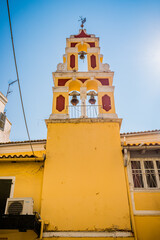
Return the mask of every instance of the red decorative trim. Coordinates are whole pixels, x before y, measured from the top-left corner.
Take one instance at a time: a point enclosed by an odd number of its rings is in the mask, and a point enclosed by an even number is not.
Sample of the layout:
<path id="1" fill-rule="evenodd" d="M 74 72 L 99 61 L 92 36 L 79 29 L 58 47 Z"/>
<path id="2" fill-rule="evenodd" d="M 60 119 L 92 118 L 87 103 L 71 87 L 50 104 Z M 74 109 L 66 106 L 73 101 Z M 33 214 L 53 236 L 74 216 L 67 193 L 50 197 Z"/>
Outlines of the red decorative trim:
<path id="1" fill-rule="evenodd" d="M 91 47 L 95 47 L 95 42 L 87 42 L 90 46 Z"/>
<path id="2" fill-rule="evenodd" d="M 109 79 L 107 78 L 97 78 L 97 80 L 101 82 L 102 85 L 104 85 L 108 86 L 109 84 Z"/>
<path id="3" fill-rule="evenodd" d="M 73 36 L 76 38 L 84 38 L 91 37 L 91 35 L 87 35 L 82 28 L 82 32 L 81 30 L 80 34 L 76 35 Z"/>
<path id="4" fill-rule="evenodd" d="M 107 78 L 96 78 L 97 81 L 98 79 L 99 83 L 100 81 L 102 85 L 107 86 L 109 85 L 109 79 Z M 66 82 L 70 80 L 71 79 L 58 79 L 58 86 L 65 86 Z M 83 84 L 87 79 L 88 81 L 88 78 L 84 79 L 77 78 L 79 79 L 77 80 L 80 80 Z"/>
<path id="5" fill-rule="evenodd" d="M 88 79 L 77 79 L 79 80 L 83 83 Z"/>
<path id="6" fill-rule="evenodd" d="M 77 43 L 78 42 L 73 42 L 72 44 L 71 42 L 71 47 L 75 47 Z"/>
<path id="7" fill-rule="evenodd" d="M 108 95 L 104 95 L 102 98 L 102 106 L 104 110 L 109 111 L 111 108 L 111 101 L 109 96 Z"/>
<path id="8" fill-rule="evenodd" d="M 71 79 L 58 79 L 58 86 L 65 86 L 66 82 L 70 80 Z"/>
<path id="9" fill-rule="evenodd" d="M 75 67 L 75 55 L 72 54 L 70 57 L 70 67 L 73 68 Z"/>
<path id="10" fill-rule="evenodd" d="M 65 107 L 65 97 L 61 95 L 59 95 L 56 100 L 56 108 L 60 113 Z"/>
<path id="11" fill-rule="evenodd" d="M 96 56 L 95 55 L 91 55 L 91 67 L 94 68 L 96 67 Z"/>

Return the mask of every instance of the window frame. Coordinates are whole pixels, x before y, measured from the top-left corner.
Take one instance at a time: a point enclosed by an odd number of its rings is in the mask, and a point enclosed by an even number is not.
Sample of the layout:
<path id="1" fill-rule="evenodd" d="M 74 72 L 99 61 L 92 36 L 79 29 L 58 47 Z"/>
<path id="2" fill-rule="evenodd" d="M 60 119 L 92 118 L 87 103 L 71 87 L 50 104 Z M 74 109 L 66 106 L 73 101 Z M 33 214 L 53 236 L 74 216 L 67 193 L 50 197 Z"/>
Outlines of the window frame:
<path id="1" fill-rule="evenodd" d="M 130 180 L 131 186 L 132 186 L 134 191 L 160 191 L 160 179 L 158 171 L 158 167 L 157 166 L 156 161 L 159 161 L 160 163 L 160 159 L 145 158 L 141 159 L 140 158 L 138 159 L 139 158 L 133 159 L 131 157 L 129 165 Z M 132 161 L 139 161 L 140 163 L 140 165 L 142 173 L 142 178 L 144 187 L 135 187 L 134 185 L 132 169 L 131 164 Z M 157 187 L 148 187 L 146 175 L 144 163 L 146 161 L 152 161 L 153 163 L 153 168 L 154 166 L 153 170 L 155 171 L 155 176 L 157 184 Z"/>

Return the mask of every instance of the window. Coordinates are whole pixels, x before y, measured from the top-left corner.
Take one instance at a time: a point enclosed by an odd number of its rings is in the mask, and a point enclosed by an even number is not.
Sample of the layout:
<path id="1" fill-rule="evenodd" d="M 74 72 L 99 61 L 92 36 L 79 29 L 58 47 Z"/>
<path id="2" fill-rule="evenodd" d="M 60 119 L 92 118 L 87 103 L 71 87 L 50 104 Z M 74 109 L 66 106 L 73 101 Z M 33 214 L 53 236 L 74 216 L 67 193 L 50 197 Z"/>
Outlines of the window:
<path id="1" fill-rule="evenodd" d="M 157 187 L 157 183 L 156 176 L 154 168 L 153 161 L 144 161 L 145 174 L 147 182 L 147 186 L 150 188 L 154 188 Z"/>
<path id="2" fill-rule="evenodd" d="M 142 188 L 144 187 L 142 173 L 140 161 L 131 161 L 132 174 L 134 186 L 135 188 L 139 188 L 143 187 Z"/>
<path id="3" fill-rule="evenodd" d="M 0 116 L 0 130 L 4 131 L 5 123 L 6 118 L 5 113 L 2 113 L 1 111 Z"/>
<path id="4" fill-rule="evenodd" d="M 158 169 L 159 182 L 160 180 L 160 161 L 156 161 L 157 171 Z"/>
<path id="5" fill-rule="evenodd" d="M 131 161 L 131 163 L 132 179 L 134 188 L 150 188 L 148 189 L 160 188 L 160 161 L 153 160 L 155 161 L 147 160 L 139 161 Z"/>
<path id="6" fill-rule="evenodd" d="M 13 197 L 14 185 L 15 181 L 15 177 L 0 177 L 0 215 L 4 214 L 5 210 L 5 209 L 7 198 Z"/>

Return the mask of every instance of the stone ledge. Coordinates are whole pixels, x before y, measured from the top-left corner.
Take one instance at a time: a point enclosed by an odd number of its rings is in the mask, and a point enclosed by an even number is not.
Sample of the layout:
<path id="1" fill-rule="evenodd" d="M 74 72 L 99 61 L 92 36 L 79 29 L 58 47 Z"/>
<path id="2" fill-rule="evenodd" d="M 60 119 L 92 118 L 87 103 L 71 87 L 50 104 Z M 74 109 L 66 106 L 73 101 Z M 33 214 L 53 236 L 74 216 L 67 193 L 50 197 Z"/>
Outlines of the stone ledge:
<path id="1" fill-rule="evenodd" d="M 85 232 L 81 231 L 77 232 L 68 231 L 56 232 L 51 231 L 49 232 L 43 232 L 43 238 L 52 237 L 63 237 L 78 238 L 82 238 L 86 237 L 93 238 L 108 238 L 112 237 L 117 238 L 126 238 L 131 237 L 133 240 L 133 233 L 130 231 L 114 231 L 106 232 L 108 231 L 100 232 Z"/>
<path id="2" fill-rule="evenodd" d="M 75 124 L 80 123 L 104 123 L 108 122 L 119 123 L 119 124 L 121 127 L 122 119 L 118 118 L 74 118 L 72 119 L 46 119 L 45 122 L 47 126 L 50 123 L 77 123 Z"/>

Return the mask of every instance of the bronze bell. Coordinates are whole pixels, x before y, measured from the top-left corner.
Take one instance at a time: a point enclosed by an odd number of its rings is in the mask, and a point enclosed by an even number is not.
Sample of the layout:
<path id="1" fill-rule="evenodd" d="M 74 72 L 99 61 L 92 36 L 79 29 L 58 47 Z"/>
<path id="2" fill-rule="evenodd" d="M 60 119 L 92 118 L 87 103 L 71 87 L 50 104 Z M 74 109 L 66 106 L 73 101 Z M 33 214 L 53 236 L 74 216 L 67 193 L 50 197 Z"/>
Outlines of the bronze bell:
<path id="1" fill-rule="evenodd" d="M 87 95 L 91 96 L 90 97 L 89 102 L 91 104 L 95 104 L 96 102 L 95 96 L 97 96 L 97 93 L 94 91 L 90 91 Z"/>
<path id="2" fill-rule="evenodd" d="M 96 100 L 94 97 L 94 95 L 91 95 L 89 101 L 90 104 L 95 104 Z"/>
<path id="3" fill-rule="evenodd" d="M 85 58 L 86 53 L 83 51 L 81 51 L 80 53 L 79 51 L 80 59 L 84 60 Z"/>
<path id="4" fill-rule="evenodd" d="M 77 95 L 73 95 L 72 97 L 71 104 L 74 106 L 76 106 L 79 102 L 78 98 L 77 100 Z"/>

